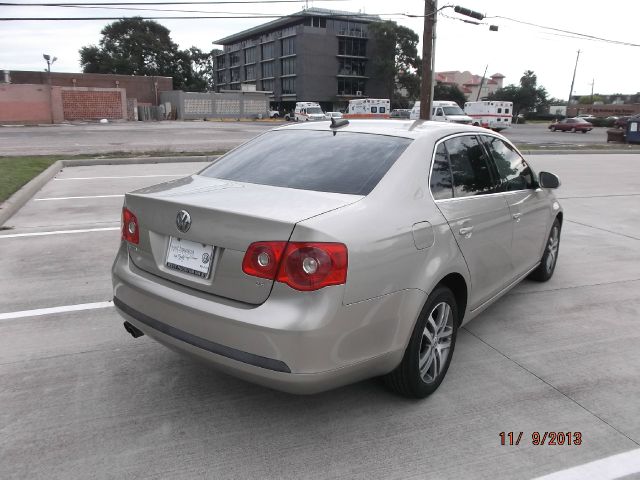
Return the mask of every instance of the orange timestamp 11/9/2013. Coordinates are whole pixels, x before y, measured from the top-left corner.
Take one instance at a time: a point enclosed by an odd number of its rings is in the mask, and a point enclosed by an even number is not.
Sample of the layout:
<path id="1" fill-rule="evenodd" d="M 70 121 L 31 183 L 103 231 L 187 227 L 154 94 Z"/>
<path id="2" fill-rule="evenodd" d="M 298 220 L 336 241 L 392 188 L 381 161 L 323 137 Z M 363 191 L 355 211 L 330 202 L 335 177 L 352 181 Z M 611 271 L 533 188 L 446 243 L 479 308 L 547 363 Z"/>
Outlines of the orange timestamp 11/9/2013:
<path id="1" fill-rule="evenodd" d="M 573 445 L 578 446 L 583 443 L 582 433 L 577 431 L 572 432 L 570 431 L 565 432 L 559 431 L 557 432 L 551 431 L 539 432 L 535 431 L 525 437 L 524 432 L 499 432 L 501 446 L 515 446 L 520 445 L 523 440 L 530 438 L 532 445 L 537 446 L 545 445 L 552 446 Z"/>

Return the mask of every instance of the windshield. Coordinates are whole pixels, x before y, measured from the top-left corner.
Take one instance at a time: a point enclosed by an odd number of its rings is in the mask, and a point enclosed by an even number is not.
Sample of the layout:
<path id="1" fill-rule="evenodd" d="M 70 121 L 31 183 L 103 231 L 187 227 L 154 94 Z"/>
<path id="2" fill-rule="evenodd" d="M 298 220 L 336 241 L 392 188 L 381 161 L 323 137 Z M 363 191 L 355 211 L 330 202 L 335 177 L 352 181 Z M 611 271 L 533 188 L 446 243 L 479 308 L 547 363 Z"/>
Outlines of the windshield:
<path id="1" fill-rule="evenodd" d="M 443 107 L 443 108 L 445 115 L 465 115 L 464 111 L 459 107 L 457 106 L 454 106 L 450 107 Z"/>
<path id="2" fill-rule="evenodd" d="M 204 176 L 234 181 L 281 187 L 356 195 L 367 195 L 378 183 L 410 143 L 411 139 L 389 136 L 344 132 L 303 130 L 281 130 L 266 133 L 243 145 L 223 156 L 202 172 Z"/>
<path id="3" fill-rule="evenodd" d="M 317 107 L 309 107 L 311 108 L 307 108 L 307 113 L 312 114 L 321 114 L 323 113 L 321 109 Z"/>

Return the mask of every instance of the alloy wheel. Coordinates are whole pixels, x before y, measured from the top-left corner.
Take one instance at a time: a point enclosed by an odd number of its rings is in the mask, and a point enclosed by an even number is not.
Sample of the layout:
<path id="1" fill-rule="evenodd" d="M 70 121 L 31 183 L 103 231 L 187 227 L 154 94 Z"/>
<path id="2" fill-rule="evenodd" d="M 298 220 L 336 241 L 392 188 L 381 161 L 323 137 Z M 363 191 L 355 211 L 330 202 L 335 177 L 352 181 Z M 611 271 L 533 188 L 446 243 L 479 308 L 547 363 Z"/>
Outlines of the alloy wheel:
<path id="1" fill-rule="evenodd" d="M 420 376 L 425 383 L 430 384 L 437 380 L 445 365 L 448 357 L 451 346 L 453 331 L 453 317 L 451 308 L 449 304 L 445 302 L 440 302 L 432 309 L 427 318 L 420 345 L 419 354 L 419 366 Z"/>
<path id="2" fill-rule="evenodd" d="M 559 245 L 559 230 L 558 226 L 554 226 L 550 235 L 547 246 L 547 253 L 545 265 L 548 272 L 552 271 L 554 267 L 556 262 Z"/>

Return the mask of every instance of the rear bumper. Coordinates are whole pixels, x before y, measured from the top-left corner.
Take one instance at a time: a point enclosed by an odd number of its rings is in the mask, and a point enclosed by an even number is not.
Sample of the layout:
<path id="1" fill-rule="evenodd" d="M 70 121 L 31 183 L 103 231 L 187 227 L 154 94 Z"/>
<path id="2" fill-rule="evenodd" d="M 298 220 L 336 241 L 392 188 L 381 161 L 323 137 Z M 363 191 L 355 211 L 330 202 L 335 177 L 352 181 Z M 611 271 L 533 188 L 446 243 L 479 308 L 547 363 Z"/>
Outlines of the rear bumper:
<path id="1" fill-rule="evenodd" d="M 268 300 L 260 305 L 253 306 L 217 297 L 181 286 L 138 270 L 129 260 L 126 248 L 121 248 L 113 267 L 114 304 L 123 317 L 150 337 L 171 348 L 196 356 L 235 376 L 273 388 L 294 393 L 314 393 L 389 372 L 399 364 L 416 317 L 425 299 L 424 293 L 417 290 L 407 290 L 346 306 L 342 304 L 344 286 L 327 287 L 316 292 L 297 292 L 282 284 L 276 283 Z"/>

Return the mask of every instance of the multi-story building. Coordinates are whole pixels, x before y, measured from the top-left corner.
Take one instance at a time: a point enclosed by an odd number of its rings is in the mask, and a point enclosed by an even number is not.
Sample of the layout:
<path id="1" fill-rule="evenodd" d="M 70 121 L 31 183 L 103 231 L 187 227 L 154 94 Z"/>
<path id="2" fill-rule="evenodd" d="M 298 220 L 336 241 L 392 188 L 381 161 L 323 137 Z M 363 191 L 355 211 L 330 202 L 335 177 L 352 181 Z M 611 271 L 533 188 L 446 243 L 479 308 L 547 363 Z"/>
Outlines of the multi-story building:
<path id="1" fill-rule="evenodd" d="M 375 77 L 370 59 L 375 55 L 375 41 L 369 34 L 368 25 L 381 19 L 376 16 L 315 8 L 310 8 L 212 42 L 223 47 L 223 53 L 216 57 L 216 90 L 241 90 L 245 84 L 258 90 L 271 92 L 271 102 L 274 107 L 286 110 L 292 109 L 296 101 L 317 101 L 326 111 L 344 108 L 350 99 L 364 97 L 385 97 L 383 82 Z"/>
<path id="2" fill-rule="evenodd" d="M 461 89 L 469 101 L 474 101 L 477 99 L 485 99 L 490 94 L 503 87 L 504 75 L 498 73 L 494 74 L 489 77 L 485 77 L 473 74 L 468 71 L 461 72 L 459 71 L 446 71 L 442 72 L 436 72 L 435 77 L 436 82 L 440 84 L 456 85 Z"/>

